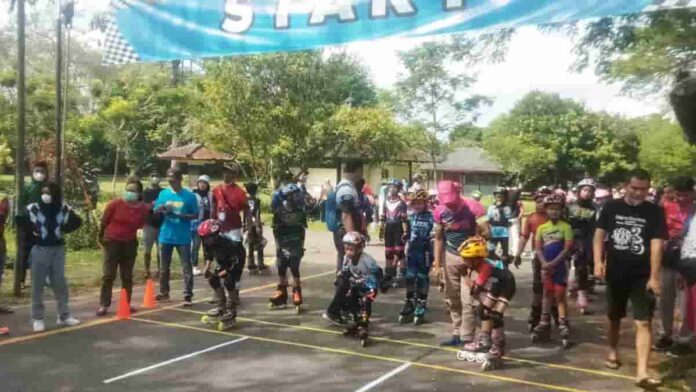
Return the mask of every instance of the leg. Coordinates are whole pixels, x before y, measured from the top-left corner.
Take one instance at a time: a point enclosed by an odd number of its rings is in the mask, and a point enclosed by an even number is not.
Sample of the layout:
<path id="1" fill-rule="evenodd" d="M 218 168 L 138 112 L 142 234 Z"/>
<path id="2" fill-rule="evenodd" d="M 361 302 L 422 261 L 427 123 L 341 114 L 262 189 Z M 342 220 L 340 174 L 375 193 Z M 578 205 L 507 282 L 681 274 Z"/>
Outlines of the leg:
<path id="1" fill-rule="evenodd" d="M 185 286 L 184 291 L 184 298 L 188 297 L 190 300 L 193 296 L 193 272 L 191 263 L 190 246 L 188 245 L 181 245 L 176 247 L 181 263 Z"/>
<path id="2" fill-rule="evenodd" d="M 50 261 L 48 258 L 48 252 L 47 248 L 39 246 L 34 246 L 31 251 L 29 264 L 31 265 L 31 273 L 33 278 L 40 282 L 44 282 L 50 271 Z M 32 287 L 32 318 L 36 320 L 43 320 L 45 312 L 44 302 L 42 297 L 44 288 L 44 283 L 40 284 L 34 284 Z"/>
<path id="3" fill-rule="evenodd" d="M 112 292 L 113 284 L 118 266 L 118 243 L 113 241 L 107 241 L 104 246 L 103 253 L 103 273 L 100 298 L 100 307 L 107 308 L 111 305 L 112 297 Z"/>
<path id="4" fill-rule="evenodd" d="M 663 267 L 661 274 L 661 295 L 659 299 L 660 303 L 661 331 L 661 337 L 666 338 L 671 340 L 673 333 L 674 309 L 675 309 L 676 295 L 677 290 L 676 285 L 677 273 L 673 268 Z"/>
<path id="5" fill-rule="evenodd" d="M 533 284 L 532 288 L 533 294 L 530 314 L 528 321 L 530 328 L 534 328 L 539 322 L 542 311 L 543 283 L 541 277 L 541 266 L 539 261 L 535 256 L 532 261 L 533 273 Z"/>
<path id="6" fill-rule="evenodd" d="M 134 240 L 123 244 L 122 251 L 122 255 L 120 259 L 119 265 L 121 280 L 121 287 L 126 290 L 129 304 L 131 304 L 133 284 L 133 276 L 135 261 L 137 256 L 138 240 Z"/>
<path id="7" fill-rule="evenodd" d="M 155 229 L 149 225 L 145 225 L 142 230 L 143 236 L 143 250 L 144 264 L 146 272 L 147 277 L 150 277 L 151 269 L 151 255 L 152 249 L 155 244 L 155 238 L 154 233 Z"/>
<path id="8" fill-rule="evenodd" d="M 346 301 L 346 296 L 348 293 L 350 286 L 347 278 L 342 276 L 337 279 L 334 296 L 331 302 L 326 311 L 328 315 L 333 316 L 340 316 L 341 310 L 345 307 Z"/>
<path id="9" fill-rule="evenodd" d="M 633 306 L 633 313 L 636 329 L 636 356 L 637 365 L 636 380 L 640 381 L 649 377 L 648 372 L 648 364 L 652 348 L 652 320 L 656 303 L 656 299 L 654 295 L 646 290 L 647 279 L 637 279 L 632 282 L 630 295 L 630 299 Z"/>
<path id="10" fill-rule="evenodd" d="M 618 349 L 618 345 L 620 337 L 620 319 L 614 320 L 608 317 L 608 335 L 609 351 L 607 359 L 611 361 L 618 361 L 619 356 Z"/>
<path id="11" fill-rule="evenodd" d="M 69 308 L 68 303 L 69 299 L 68 284 L 65 275 L 65 246 L 51 247 L 51 266 L 50 277 L 52 284 L 53 293 L 56 300 L 58 313 L 60 320 L 66 320 L 69 316 Z"/>
<path id="12" fill-rule="evenodd" d="M 199 254 L 201 246 L 201 239 L 198 233 L 194 232 L 193 234 L 192 232 L 191 254 L 191 261 L 192 267 L 198 267 L 199 258 Z"/>
<path id="13" fill-rule="evenodd" d="M 474 301 L 471 295 L 471 281 L 466 277 L 467 271 L 462 265 L 460 274 L 461 284 L 460 288 L 461 308 L 461 315 L 462 319 L 461 328 L 461 336 L 464 341 L 473 340 L 475 336 L 476 324 L 474 309 Z"/>
<path id="14" fill-rule="evenodd" d="M 173 253 L 174 249 L 174 245 L 166 244 L 161 244 L 159 248 L 160 248 L 161 259 L 160 278 L 160 292 L 161 296 L 166 298 L 169 297 L 170 287 L 169 283 L 170 275 L 170 271 Z"/>
<path id="15" fill-rule="evenodd" d="M 293 278 L 293 303 L 296 307 L 302 305 L 303 301 L 301 286 L 300 271 L 301 257 L 292 257 L 290 260 L 290 268 Z"/>
<path id="16" fill-rule="evenodd" d="M 456 261 L 455 258 L 447 254 L 446 271 L 448 284 L 446 287 L 446 294 L 449 301 L 450 316 L 452 323 L 452 335 L 461 338 L 462 320 L 462 305 L 460 291 L 461 293 L 461 281 L 460 270 Z"/>
<path id="17" fill-rule="evenodd" d="M 606 290 L 608 336 L 609 350 L 607 358 L 607 364 L 616 369 L 620 364 L 619 360 L 618 345 L 620 337 L 620 327 L 621 319 L 625 317 L 627 304 L 630 293 L 630 286 L 627 286 L 626 283 L 618 281 L 607 281 Z"/>
<path id="18" fill-rule="evenodd" d="M 652 341 L 652 330 L 650 321 L 635 320 L 636 330 L 636 352 L 637 356 L 636 359 L 637 363 L 636 380 L 639 381 L 649 377 L 648 372 L 648 364 L 651 351 Z"/>
<path id="19" fill-rule="evenodd" d="M 341 271 L 342 269 L 345 253 L 343 242 L 343 235 L 346 233 L 342 229 L 334 232 L 333 237 L 335 248 L 337 252 L 337 256 L 336 271 Z"/>

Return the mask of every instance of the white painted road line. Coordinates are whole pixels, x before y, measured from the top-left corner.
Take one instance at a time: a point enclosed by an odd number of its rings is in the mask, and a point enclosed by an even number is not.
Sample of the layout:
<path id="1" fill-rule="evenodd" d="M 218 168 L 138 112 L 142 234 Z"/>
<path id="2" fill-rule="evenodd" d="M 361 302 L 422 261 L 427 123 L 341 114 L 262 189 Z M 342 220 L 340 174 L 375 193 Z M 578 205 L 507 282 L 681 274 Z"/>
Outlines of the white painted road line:
<path id="1" fill-rule="evenodd" d="M 241 342 L 248 339 L 248 337 L 241 338 L 224 343 L 199 351 L 179 357 L 134 371 L 112 378 L 103 381 L 103 384 L 108 384 L 143 373 L 187 359 L 231 345 Z"/>
<path id="2" fill-rule="evenodd" d="M 369 383 L 356 391 L 357 392 L 366 392 L 385 381 L 412 366 L 412 363 L 405 363 L 397 368 L 385 374 L 379 378 Z"/>

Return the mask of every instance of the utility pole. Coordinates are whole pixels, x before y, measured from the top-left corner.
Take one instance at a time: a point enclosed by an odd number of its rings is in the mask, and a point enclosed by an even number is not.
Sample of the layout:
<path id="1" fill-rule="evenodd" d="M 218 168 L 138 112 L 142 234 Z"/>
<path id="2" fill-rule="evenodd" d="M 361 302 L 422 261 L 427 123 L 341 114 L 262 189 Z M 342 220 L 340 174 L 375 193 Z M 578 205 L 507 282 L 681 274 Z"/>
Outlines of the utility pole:
<path id="1" fill-rule="evenodd" d="M 25 51 L 26 43 L 25 29 L 26 25 L 25 0 L 16 0 L 17 12 L 17 107 L 18 113 L 17 130 L 17 140 L 15 162 L 15 205 L 16 213 L 20 213 L 18 209 L 26 207 L 20 204 L 23 199 L 24 185 L 25 145 L 26 121 L 26 68 L 25 63 L 26 55 Z M 14 285 L 13 290 L 15 298 L 21 296 L 21 284 L 24 273 L 24 265 L 25 251 L 24 246 L 25 240 L 22 230 L 16 230 L 16 259 L 14 265 Z"/>
<path id="2" fill-rule="evenodd" d="M 74 17 L 74 0 L 70 0 L 62 8 L 60 14 L 62 16 L 66 29 L 66 39 L 65 62 L 65 77 L 62 119 L 61 118 L 62 124 L 61 129 L 62 131 L 61 146 L 60 145 L 62 161 L 61 162 L 62 171 L 60 177 L 64 179 L 66 164 L 66 151 L 65 147 L 66 143 L 66 137 L 65 133 L 67 121 L 69 98 L 70 74 L 70 41 L 73 17 Z"/>
<path id="3" fill-rule="evenodd" d="M 62 72 L 63 52 L 62 13 L 62 0 L 56 0 L 56 16 L 56 57 L 55 80 L 55 149 L 56 153 L 55 162 L 55 180 L 61 189 L 63 184 L 62 173 L 62 112 L 63 108 L 62 104 L 63 100 L 62 93 Z"/>

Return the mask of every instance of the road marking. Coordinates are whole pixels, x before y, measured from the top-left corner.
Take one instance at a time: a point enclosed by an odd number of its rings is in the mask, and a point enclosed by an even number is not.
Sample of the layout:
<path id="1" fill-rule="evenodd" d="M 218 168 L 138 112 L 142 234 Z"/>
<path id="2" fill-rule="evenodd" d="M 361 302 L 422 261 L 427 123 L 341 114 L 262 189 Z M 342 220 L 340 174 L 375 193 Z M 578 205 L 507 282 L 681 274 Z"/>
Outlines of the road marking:
<path id="1" fill-rule="evenodd" d="M 185 355 L 163 362 L 127 373 L 110 379 L 104 380 L 102 384 L 108 384 L 150 371 L 162 367 L 194 357 L 198 355 L 206 353 L 228 346 L 247 340 L 249 337 L 243 337 L 238 339 L 237 339 L 214 346 L 209 348 Z"/>
<path id="2" fill-rule="evenodd" d="M 396 363 L 404 364 L 409 363 L 416 367 L 462 374 L 505 382 L 520 384 L 551 390 L 571 392 L 590 392 L 585 390 L 531 381 L 509 377 L 454 368 L 449 367 L 409 361 L 396 358 L 358 352 L 342 349 L 338 349 L 276 339 L 208 329 L 181 324 L 164 322 L 133 317 L 132 320 L 152 324 L 213 334 L 238 337 L 247 337 L 252 340 L 264 342 L 281 344 L 289 346 L 305 348 L 332 353 Z"/>
<path id="3" fill-rule="evenodd" d="M 367 384 L 361 388 L 355 392 L 366 392 L 378 385 L 382 383 L 390 378 L 412 366 L 412 363 L 408 362 L 389 372 L 385 374 L 379 378 Z"/>
<path id="4" fill-rule="evenodd" d="M 505 356 L 504 359 L 520 363 L 578 372 L 634 381 L 634 377 L 626 376 L 621 374 L 570 366 L 517 358 L 513 358 Z M 297 325 L 287 324 L 242 317 L 237 317 L 238 321 L 274 326 L 283 327 L 294 329 L 331 334 L 342 335 L 342 332 L 323 328 Z M 423 348 L 432 349 L 457 353 L 458 349 L 442 347 L 438 346 L 421 343 L 375 336 L 370 336 L 371 340 Z M 200 315 L 207 314 L 204 312 L 196 311 L 187 309 L 178 308 L 174 309 L 169 309 L 179 312 Z"/>
<path id="5" fill-rule="evenodd" d="M 41 339 L 47 337 L 79 330 L 96 326 L 108 324 L 119 321 L 123 321 L 114 317 L 105 319 L 97 319 L 86 322 L 76 326 L 49 330 L 44 332 L 0 340 L 0 347 L 3 346 Z M 141 311 L 137 314 L 140 316 L 155 314 L 167 310 L 174 310 L 183 305 L 179 303 L 151 310 Z M 243 294 L 277 287 L 278 282 L 241 290 L 239 294 Z M 331 275 L 335 275 L 335 270 L 331 270 L 323 273 L 303 277 L 303 281 Z M 198 303 L 206 302 L 212 298 L 210 297 L 199 300 L 193 302 Z"/>

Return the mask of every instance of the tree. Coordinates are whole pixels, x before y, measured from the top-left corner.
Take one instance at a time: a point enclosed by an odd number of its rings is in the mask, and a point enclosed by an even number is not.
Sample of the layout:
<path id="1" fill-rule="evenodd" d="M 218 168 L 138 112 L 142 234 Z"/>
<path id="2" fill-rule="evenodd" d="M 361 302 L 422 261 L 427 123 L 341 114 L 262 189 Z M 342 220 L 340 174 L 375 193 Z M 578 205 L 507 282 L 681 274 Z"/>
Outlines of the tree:
<path id="1" fill-rule="evenodd" d="M 477 80 L 472 76 L 448 68 L 448 61 L 453 59 L 454 52 L 451 44 L 443 42 L 429 42 L 410 50 L 399 53 L 399 58 L 406 71 L 405 75 L 401 75 L 396 87 L 399 99 L 399 112 L 407 122 L 413 123 L 416 129 L 422 130 L 423 144 L 418 147 L 427 153 L 433 164 L 434 173 L 437 171 L 437 163 L 446 152 L 444 141 L 456 125 L 467 122 L 472 123 L 477 117 L 479 108 L 492 102 L 489 98 L 479 95 L 463 96 L 461 92 L 470 87 Z"/>
<path id="2" fill-rule="evenodd" d="M 658 183 L 664 184 L 680 176 L 696 176 L 696 146 L 689 144 L 678 125 L 670 121 L 656 116 L 633 120 L 640 134 L 640 146 L 639 159 L 641 167 L 649 171 Z"/>
<path id="3" fill-rule="evenodd" d="M 456 126 L 449 136 L 449 142 L 452 147 L 482 147 L 484 127 L 482 128 L 468 123 Z"/>
<path id="4" fill-rule="evenodd" d="M 208 124 L 198 128 L 198 135 L 224 150 L 231 151 L 242 161 L 250 164 L 255 178 L 268 178 L 276 174 L 279 169 L 294 166 L 305 168 L 323 158 L 326 151 L 317 148 L 317 144 L 322 142 L 315 133 L 317 124 L 327 121 L 338 109 L 347 104 L 356 107 L 372 106 L 377 102 L 376 93 L 365 69 L 351 57 L 341 53 L 324 56 L 319 52 L 297 52 L 255 56 L 249 56 L 206 62 L 206 73 L 200 83 L 200 100 L 206 109 L 196 114 L 198 124 Z"/>
<path id="5" fill-rule="evenodd" d="M 601 113 L 592 113 L 574 101 L 561 99 L 558 95 L 539 92 L 532 92 L 519 101 L 509 114 L 503 115 L 493 121 L 484 139 L 484 148 L 521 182 L 528 185 L 564 185 L 568 182 L 574 182 L 587 175 L 594 176 L 606 183 L 612 183 L 622 177 L 628 170 L 632 169 L 637 159 L 638 144 L 636 135 L 628 130 L 626 121 L 620 118 Z"/>

